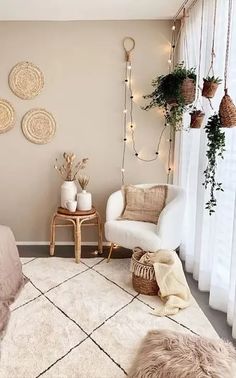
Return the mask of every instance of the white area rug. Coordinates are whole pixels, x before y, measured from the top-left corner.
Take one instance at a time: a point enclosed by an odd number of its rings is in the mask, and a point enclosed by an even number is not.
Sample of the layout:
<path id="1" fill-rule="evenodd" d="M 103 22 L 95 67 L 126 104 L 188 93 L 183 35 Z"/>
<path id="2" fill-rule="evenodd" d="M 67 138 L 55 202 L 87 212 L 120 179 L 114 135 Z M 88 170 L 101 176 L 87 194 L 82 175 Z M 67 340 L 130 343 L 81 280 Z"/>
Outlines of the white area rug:
<path id="1" fill-rule="evenodd" d="M 22 259 L 24 273 L 30 280 L 12 307 L 12 313 L 6 335 L 2 343 L 2 351 L 0 363 L 0 378 L 119 378 L 126 376 L 143 338 L 149 330 L 165 328 L 182 332 L 196 333 L 201 335 L 217 338 L 217 334 L 195 301 L 191 307 L 181 311 L 176 316 L 161 318 L 154 316 L 150 312 L 157 304 L 158 298 L 139 295 L 133 290 L 129 270 L 130 259 L 112 259 L 108 265 L 103 258 L 83 259 L 79 265 L 75 263 L 73 259 L 52 257 L 50 258 Z"/>

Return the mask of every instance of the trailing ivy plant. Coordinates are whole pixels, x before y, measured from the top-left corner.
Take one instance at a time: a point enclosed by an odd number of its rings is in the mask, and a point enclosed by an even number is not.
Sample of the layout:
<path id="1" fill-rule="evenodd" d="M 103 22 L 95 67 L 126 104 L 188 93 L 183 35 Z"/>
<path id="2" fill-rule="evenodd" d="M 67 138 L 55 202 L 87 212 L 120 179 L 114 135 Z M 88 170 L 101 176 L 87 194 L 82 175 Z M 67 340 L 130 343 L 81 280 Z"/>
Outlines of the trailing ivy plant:
<path id="1" fill-rule="evenodd" d="M 193 80 L 196 84 L 196 76 L 194 68 L 187 69 L 182 62 L 176 66 L 172 72 L 166 75 L 157 76 L 157 78 L 152 81 L 152 86 L 154 89 L 152 93 L 144 96 L 145 99 L 150 99 L 150 103 L 142 109 L 149 110 L 155 107 L 160 107 L 164 109 L 165 118 L 167 123 L 176 128 L 178 128 L 180 123 L 182 122 L 182 117 L 185 110 L 189 109 L 189 106 L 186 105 L 185 100 L 182 94 L 181 89 L 184 79 L 188 78 Z"/>
<path id="2" fill-rule="evenodd" d="M 224 191 L 222 187 L 222 183 L 216 181 L 217 160 L 219 157 L 223 159 L 223 154 L 225 150 L 225 133 L 221 129 L 222 125 L 221 124 L 220 118 L 218 114 L 213 114 L 208 120 L 208 122 L 205 128 L 208 140 L 207 145 L 208 148 L 206 154 L 208 161 L 207 166 L 204 172 L 205 177 L 205 181 L 203 184 L 206 190 L 210 186 L 210 198 L 208 202 L 206 202 L 206 208 L 209 212 L 210 215 L 215 212 L 214 208 L 215 208 L 217 204 L 216 195 L 216 191 Z"/>

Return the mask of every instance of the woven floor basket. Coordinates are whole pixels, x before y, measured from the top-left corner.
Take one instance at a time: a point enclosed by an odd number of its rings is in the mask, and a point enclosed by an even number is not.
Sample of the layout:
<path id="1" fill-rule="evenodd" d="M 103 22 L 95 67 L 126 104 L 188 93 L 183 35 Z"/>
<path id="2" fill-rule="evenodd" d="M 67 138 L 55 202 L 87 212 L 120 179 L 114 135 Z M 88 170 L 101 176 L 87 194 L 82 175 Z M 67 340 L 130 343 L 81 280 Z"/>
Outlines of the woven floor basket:
<path id="1" fill-rule="evenodd" d="M 189 78 L 185 78 L 187 79 L 184 79 L 181 87 L 181 93 L 185 101 L 185 105 L 190 104 L 194 101 L 195 97 L 196 87 L 194 80 Z"/>
<path id="2" fill-rule="evenodd" d="M 223 127 L 232 127 L 236 126 L 236 108 L 231 98 L 227 93 L 227 90 L 225 90 L 225 94 L 221 101 L 219 109 L 219 113 L 221 121 Z"/>
<path id="3" fill-rule="evenodd" d="M 135 291 L 141 294 L 150 295 L 157 295 L 159 290 L 157 283 L 156 283 L 154 267 L 149 265 L 144 264 L 139 262 L 140 258 L 147 252 L 140 250 L 134 249 L 134 250 L 131 261 L 131 265 L 132 279 L 133 287 Z"/>
<path id="4" fill-rule="evenodd" d="M 207 80 L 203 79 L 204 80 L 202 92 L 202 96 L 208 98 L 213 98 L 215 94 L 218 87 L 218 84 Z"/>
<path id="5" fill-rule="evenodd" d="M 190 128 L 201 128 L 201 126 L 203 122 L 205 114 L 206 113 L 204 113 L 200 111 L 197 111 L 191 114 L 191 119 Z"/>

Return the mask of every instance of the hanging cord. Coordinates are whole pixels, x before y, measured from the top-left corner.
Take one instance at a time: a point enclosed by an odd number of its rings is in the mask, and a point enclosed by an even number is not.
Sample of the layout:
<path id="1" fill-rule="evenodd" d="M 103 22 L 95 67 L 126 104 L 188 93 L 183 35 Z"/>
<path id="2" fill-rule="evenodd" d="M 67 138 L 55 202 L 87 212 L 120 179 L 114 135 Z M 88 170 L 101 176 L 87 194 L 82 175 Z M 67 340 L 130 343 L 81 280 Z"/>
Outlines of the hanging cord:
<path id="1" fill-rule="evenodd" d="M 184 7 L 183 14 L 183 21 L 185 26 L 184 29 L 184 45 L 185 55 L 184 53 L 186 60 L 185 58 L 185 63 L 186 67 L 189 67 L 189 61 L 188 44 L 187 38 L 186 25 L 186 16 L 187 18 L 185 9 Z"/>
<path id="2" fill-rule="evenodd" d="M 125 37 L 123 40 L 123 46 L 125 53 L 125 59 L 126 63 L 131 62 L 131 52 L 134 50 L 135 46 L 135 40 L 131 37 Z M 126 45 L 128 41 L 131 43 L 131 46 L 129 50 Z"/>
<path id="3" fill-rule="evenodd" d="M 198 78 L 197 93 L 197 101 L 200 97 L 200 91 L 201 89 L 199 84 L 200 82 L 201 69 L 202 57 L 202 48 L 203 32 L 203 28 L 204 10 L 204 0 L 202 0 L 202 4 L 201 21 L 200 37 L 199 46 L 199 54 L 198 69 L 197 80 Z"/>
<path id="4" fill-rule="evenodd" d="M 211 70 L 214 77 L 214 60 L 216 55 L 215 54 L 215 40 L 216 22 L 217 4 L 217 0 L 215 0 L 214 5 L 214 9 L 213 26 L 212 44 L 211 55 L 211 62 L 207 76 L 209 76 Z"/>
<path id="5" fill-rule="evenodd" d="M 216 55 L 215 54 L 215 39 L 216 23 L 217 5 L 217 0 L 215 0 L 214 5 L 214 9 L 213 26 L 212 42 L 211 55 L 211 61 L 210 65 L 207 75 L 207 78 L 212 70 L 212 74 L 214 77 L 214 60 Z M 212 104 L 211 98 L 208 98 L 209 104 L 212 110 L 214 110 L 214 108 Z"/>
<path id="6" fill-rule="evenodd" d="M 232 0 L 229 0 L 228 11 L 228 21 L 227 38 L 226 47 L 225 62 L 224 79 L 224 89 L 226 95 L 227 93 L 227 88 L 228 72 L 229 54 L 230 43 L 231 27 L 232 9 Z"/>
<path id="7" fill-rule="evenodd" d="M 175 49 L 177 47 L 180 39 L 181 34 L 183 30 L 184 24 L 185 24 L 184 21 L 184 19 L 181 23 L 181 25 L 178 32 L 176 39 L 175 45 Z"/>
<path id="8" fill-rule="evenodd" d="M 197 109 L 197 106 L 198 102 L 200 106 L 202 111 L 204 111 L 203 106 L 201 100 L 201 93 L 202 89 L 200 86 L 201 67 L 202 63 L 202 54 L 203 36 L 203 28 L 204 14 L 205 0 L 202 0 L 201 7 L 201 12 L 200 29 L 199 48 L 199 59 L 198 63 L 197 82 L 197 94 L 195 102 L 195 106 Z"/>

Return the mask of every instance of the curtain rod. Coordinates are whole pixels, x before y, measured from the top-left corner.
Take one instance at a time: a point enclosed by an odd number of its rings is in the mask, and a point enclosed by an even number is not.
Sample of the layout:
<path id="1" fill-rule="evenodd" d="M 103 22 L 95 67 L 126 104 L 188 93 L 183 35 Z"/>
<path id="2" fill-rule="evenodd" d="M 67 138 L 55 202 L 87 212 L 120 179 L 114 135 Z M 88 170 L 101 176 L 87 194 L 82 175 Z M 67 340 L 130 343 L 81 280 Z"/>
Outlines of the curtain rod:
<path id="1" fill-rule="evenodd" d="M 184 1 L 178 10 L 176 14 L 173 19 L 175 21 L 180 14 L 186 6 L 189 1 L 190 0 L 184 0 Z"/>

